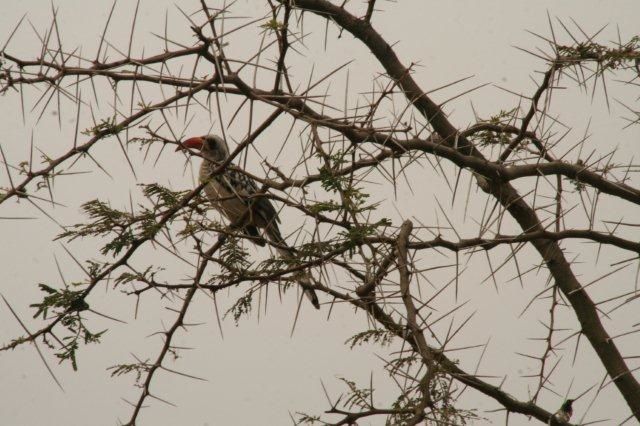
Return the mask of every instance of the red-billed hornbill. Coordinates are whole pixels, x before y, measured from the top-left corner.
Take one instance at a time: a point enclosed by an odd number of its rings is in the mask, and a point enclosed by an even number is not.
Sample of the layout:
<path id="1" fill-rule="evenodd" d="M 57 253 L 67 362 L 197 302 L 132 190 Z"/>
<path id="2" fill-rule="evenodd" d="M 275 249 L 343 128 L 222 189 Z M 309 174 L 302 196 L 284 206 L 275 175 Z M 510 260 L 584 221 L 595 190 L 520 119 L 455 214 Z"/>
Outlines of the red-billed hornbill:
<path id="1" fill-rule="evenodd" d="M 292 259 L 295 255 L 295 250 L 289 247 L 281 235 L 278 224 L 280 220 L 277 212 L 268 198 L 260 196 L 258 188 L 254 180 L 239 171 L 226 167 L 222 173 L 213 174 L 217 167 L 229 157 L 229 149 L 225 140 L 215 135 L 207 135 L 186 139 L 177 149 L 192 149 L 199 150 L 203 159 L 199 173 L 199 179 L 201 183 L 207 183 L 204 189 L 207 196 L 217 210 L 223 214 L 231 223 L 235 225 L 256 244 L 264 247 L 265 243 L 260 234 L 259 229 L 263 230 L 264 234 L 274 245 L 281 257 Z M 297 277 L 298 282 L 303 288 L 306 295 L 316 309 L 320 308 L 316 292 L 310 287 L 313 285 L 310 275 L 305 272 Z"/>
<path id="2" fill-rule="evenodd" d="M 552 426 L 556 426 L 567 425 L 573 413 L 572 403 L 575 401 L 568 398 L 562 405 L 549 419 L 548 424 Z"/>

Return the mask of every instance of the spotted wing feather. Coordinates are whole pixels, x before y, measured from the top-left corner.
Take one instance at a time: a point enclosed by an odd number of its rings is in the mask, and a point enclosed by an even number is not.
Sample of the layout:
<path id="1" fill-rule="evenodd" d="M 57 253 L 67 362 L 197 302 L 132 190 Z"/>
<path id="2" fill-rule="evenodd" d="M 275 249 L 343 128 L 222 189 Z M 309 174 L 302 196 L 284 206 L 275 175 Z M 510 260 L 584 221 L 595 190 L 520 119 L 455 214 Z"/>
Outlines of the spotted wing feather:
<path id="1" fill-rule="evenodd" d="M 280 220 L 277 212 L 268 198 L 264 197 L 254 197 L 259 191 L 255 181 L 249 177 L 235 170 L 227 170 L 221 174 L 214 175 L 215 165 L 209 162 L 203 162 L 200 172 L 200 180 L 210 182 L 205 190 L 209 198 L 214 204 L 229 220 L 234 221 L 246 212 L 249 207 L 246 229 L 248 235 L 254 236 L 258 233 L 257 228 L 277 227 Z"/>

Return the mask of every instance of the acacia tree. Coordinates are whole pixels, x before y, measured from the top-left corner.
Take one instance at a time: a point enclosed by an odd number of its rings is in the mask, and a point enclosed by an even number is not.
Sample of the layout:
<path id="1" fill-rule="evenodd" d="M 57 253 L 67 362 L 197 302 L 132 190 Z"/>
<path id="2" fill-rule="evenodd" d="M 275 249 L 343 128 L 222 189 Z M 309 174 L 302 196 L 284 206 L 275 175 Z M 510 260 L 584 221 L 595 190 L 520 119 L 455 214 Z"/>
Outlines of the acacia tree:
<path id="1" fill-rule="evenodd" d="M 296 424 L 356 424 L 378 418 L 389 424 L 461 424 L 491 415 L 474 409 L 472 401 L 487 398 L 509 419 L 547 421 L 565 397 L 576 398 L 588 422 L 588 406 L 614 387 L 629 409 L 608 416 L 618 422 L 640 417 L 640 386 L 633 373 L 633 344 L 617 339 L 638 329 L 628 316 L 637 300 L 637 277 L 619 286 L 616 274 L 639 262 L 638 224 L 601 214 L 604 203 L 637 207 L 640 201 L 635 164 L 615 160 L 613 152 L 587 151 L 587 133 L 574 132 L 555 106 L 558 88 L 588 92 L 593 102 L 609 102 L 607 87 L 616 83 L 634 91 L 640 74 L 640 38 L 602 44 L 595 35 L 552 19 L 539 49 L 524 49 L 538 58 L 542 69 L 530 94 L 516 95 L 512 106 L 468 123 L 454 123 L 447 108 L 478 93 L 458 88 L 464 78 L 435 89 L 414 78 L 417 64 L 406 65 L 376 28 L 377 2 L 331 2 L 324 0 L 266 1 L 253 17 L 236 17 L 233 4 L 222 7 L 201 0 L 198 11 L 181 11 L 192 38 L 174 39 L 165 27 L 161 46 L 150 46 L 139 57 L 132 53 L 137 6 L 126 51 L 108 42 L 112 8 L 96 53 L 63 47 L 55 9 L 52 24 L 40 38 L 43 48 L 32 58 L 12 54 L 11 35 L 2 49 L 1 93 L 27 115 L 27 101 L 39 90 L 32 112 L 58 111 L 73 105 L 75 134 L 63 151 L 32 139 L 26 146 L 26 160 L 12 161 L 2 152 L 6 175 L 0 198 L 6 213 L 22 202 L 55 221 L 50 210 L 58 204 L 57 187 L 84 178 L 77 168 L 87 164 L 109 175 L 115 166 L 94 153 L 103 145 L 116 147 L 138 185 L 113 189 L 116 195 L 84 200 L 84 222 L 59 224 L 64 228 L 56 237 L 83 272 L 82 278 L 67 283 L 62 266 L 60 280 L 39 284 L 44 296 L 34 304 L 37 332 L 4 300 L 25 333 L 2 346 L 4 352 L 26 344 L 36 345 L 46 365 L 51 354 L 76 368 L 84 344 L 99 343 L 103 333 L 91 325 L 97 315 L 110 315 L 93 309 L 99 287 L 111 290 L 100 299 L 124 292 L 136 305 L 153 293 L 163 296 L 157 307 L 169 307 L 176 315 L 162 331 L 160 352 L 111 367 L 111 375 L 133 374 L 140 391 L 126 424 L 137 424 L 151 399 L 162 400 L 162 389 L 154 385 L 154 376 L 176 373 L 170 360 L 181 352 L 175 336 L 189 330 L 189 309 L 197 298 L 210 298 L 219 325 L 227 315 L 237 322 L 264 309 L 277 294 L 301 294 L 294 277 L 303 270 L 312 275 L 330 328 L 333 317 L 355 314 L 367 319 L 367 326 L 347 342 L 350 346 L 379 345 L 383 368 L 396 386 L 394 399 L 374 401 L 374 386 L 343 379 L 346 389 L 340 396 L 329 394 L 326 413 L 295 414 Z M 255 180 L 288 221 L 286 240 L 297 251 L 294 259 L 280 259 L 272 248 L 258 249 L 231 223 L 224 223 L 203 194 L 203 184 L 169 184 L 187 166 L 200 160 L 172 152 L 185 136 L 212 131 L 225 139 L 231 147 L 231 158 L 216 166 L 215 175 L 231 168 Z M 469 359 L 481 360 L 493 330 L 479 337 L 470 333 L 475 309 L 483 309 L 483 292 L 514 291 L 507 277 L 521 283 L 519 308 L 537 324 L 536 334 L 522 337 L 514 326 L 513 340 L 532 338 L 535 344 L 520 353 L 532 372 L 510 382 L 508 366 L 495 377 L 483 376 Z M 313 61 L 326 68 L 326 61 L 311 49 L 324 45 L 338 28 L 336 50 L 349 43 L 369 52 L 377 63 L 366 79 L 349 77 L 349 62 L 316 76 Z M 385 196 L 421 198 L 428 187 L 437 185 L 449 191 L 451 206 L 434 199 L 423 201 L 435 214 L 405 216 Z M 578 276 L 575 253 L 605 251 L 612 264 L 598 267 L 595 276 Z M 137 178 L 143 167 L 154 171 L 162 160 L 178 165 L 152 184 Z M 100 253 L 74 253 L 74 246 L 84 239 L 101 244 Z M 591 366 L 576 389 L 570 387 L 580 362 Z M 457 90 L 456 96 L 436 101 L 440 89 Z M 494 284 L 478 293 L 467 289 L 481 281 Z M 638 113 L 629 105 L 629 126 L 638 125 Z M 303 298 L 297 308 L 309 318 L 317 314 L 305 311 Z M 242 38 L 257 40 L 249 52 Z M 170 254 L 169 260 L 157 262 L 152 257 Z M 576 362 L 579 349 L 589 353 Z"/>

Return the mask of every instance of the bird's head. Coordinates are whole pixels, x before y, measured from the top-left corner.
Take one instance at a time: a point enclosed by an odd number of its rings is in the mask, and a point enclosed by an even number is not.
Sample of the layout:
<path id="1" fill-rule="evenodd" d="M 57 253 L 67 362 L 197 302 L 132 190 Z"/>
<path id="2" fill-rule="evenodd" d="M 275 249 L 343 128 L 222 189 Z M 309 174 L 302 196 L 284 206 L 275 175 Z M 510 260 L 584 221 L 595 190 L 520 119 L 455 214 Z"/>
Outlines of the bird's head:
<path id="1" fill-rule="evenodd" d="M 221 162 L 227 159 L 229 155 L 229 150 L 226 141 L 220 137 L 215 135 L 210 134 L 208 135 L 188 138 L 179 145 L 176 150 L 189 150 L 191 149 L 200 151 L 203 157 L 211 161 Z"/>

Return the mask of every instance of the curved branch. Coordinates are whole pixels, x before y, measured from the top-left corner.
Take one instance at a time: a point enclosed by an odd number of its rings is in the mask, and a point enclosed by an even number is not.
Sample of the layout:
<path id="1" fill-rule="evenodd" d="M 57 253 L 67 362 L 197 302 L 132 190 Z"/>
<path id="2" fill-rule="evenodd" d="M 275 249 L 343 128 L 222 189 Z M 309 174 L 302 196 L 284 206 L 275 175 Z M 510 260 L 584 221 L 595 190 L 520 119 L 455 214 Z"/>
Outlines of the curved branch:
<path id="1" fill-rule="evenodd" d="M 421 249 L 441 247 L 454 251 L 460 251 L 466 249 L 477 247 L 487 250 L 491 249 L 499 245 L 516 243 L 521 242 L 531 242 L 537 240 L 552 240 L 556 241 L 566 239 L 585 239 L 604 244 L 615 246 L 633 252 L 640 253 L 640 243 L 621 238 L 611 234 L 607 234 L 591 230 L 579 229 L 571 229 L 556 232 L 546 231 L 539 231 L 529 232 L 517 235 L 498 235 L 494 238 L 482 238 L 478 237 L 474 238 L 462 239 L 455 241 L 446 240 L 440 237 L 427 241 L 413 241 L 409 243 L 409 248 L 414 249 Z M 390 243 L 394 240 L 390 238 L 366 237 L 369 242 L 383 242 Z"/>
<path id="2" fill-rule="evenodd" d="M 150 391 L 151 382 L 157 370 L 161 368 L 165 357 L 170 350 L 172 339 L 178 329 L 184 326 L 184 320 L 187 311 L 196 292 L 200 286 L 200 281 L 208 264 L 208 260 L 223 244 L 227 237 L 220 237 L 216 243 L 204 253 L 202 262 L 198 268 L 192 284 L 186 294 L 177 318 L 169 329 L 164 333 L 165 340 L 157 359 L 147 372 L 141 393 L 135 406 L 130 421 L 125 424 L 131 426 L 135 426 L 138 415 L 147 397 L 153 397 Z"/>
<path id="3" fill-rule="evenodd" d="M 352 15 L 343 8 L 336 6 L 325 0 L 296 0 L 296 7 L 330 18 L 340 27 L 346 30 L 365 44 L 384 68 L 391 78 L 397 80 L 406 97 L 430 123 L 443 140 L 443 144 L 481 162 L 488 163 L 484 156 L 450 123 L 444 113 L 420 88 L 400 61 L 391 47 L 369 23 Z M 631 410 L 633 416 L 640 420 L 640 385 L 631 372 L 615 344 L 602 325 L 593 302 L 577 279 L 557 242 L 549 240 L 535 240 L 531 242 L 544 260 L 556 283 L 570 302 L 584 333 Z M 492 180 L 481 183 L 481 189 L 494 196 L 519 224 L 524 231 L 545 231 L 535 212 L 509 183 Z M 640 205 L 640 190 L 635 196 L 624 191 L 621 197 L 634 199 Z M 619 188 L 608 188 L 617 192 Z"/>
<path id="4" fill-rule="evenodd" d="M 146 106 L 137 112 L 116 123 L 108 128 L 99 131 L 85 143 L 74 147 L 59 157 L 48 162 L 47 166 L 35 172 L 28 172 L 26 177 L 17 185 L 13 187 L 0 197 L 0 204 L 13 197 L 28 197 L 26 190 L 27 185 L 36 178 L 41 177 L 46 177 L 62 164 L 73 157 L 86 153 L 99 141 L 106 137 L 117 133 L 119 130 L 129 126 L 153 111 L 163 108 L 182 98 L 190 96 L 218 81 L 219 77 L 215 76 L 213 78 L 206 80 L 189 90 L 179 92 L 175 95 L 163 101 L 150 106 Z"/>
<path id="5" fill-rule="evenodd" d="M 568 163 L 561 161 L 556 161 L 542 164 L 531 164 L 507 167 L 504 171 L 504 180 L 514 180 L 523 177 L 545 175 L 561 175 L 587 184 L 605 193 L 619 197 L 635 204 L 640 205 L 640 189 L 635 188 L 620 182 L 613 182 L 604 178 L 601 174 L 588 170 L 585 165 Z"/>
<path id="6" fill-rule="evenodd" d="M 417 353 L 424 359 L 431 359 L 435 361 L 450 375 L 462 383 L 492 398 L 504 406 L 507 411 L 532 416 L 543 422 L 547 422 L 552 414 L 532 402 L 523 402 L 516 399 L 497 386 L 492 385 L 469 373 L 460 368 L 457 363 L 449 359 L 441 350 L 428 346 L 419 347 L 412 335 L 407 333 L 407 329 L 399 324 L 376 303 L 355 298 L 331 288 L 321 285 L 315 285 L 316 289 L 327 293 L 336 298 L 347 302 L 366 311 L 377 321 L 387 329 L 406 342 Z"/>
<path id="7" fill-rule="evenodd" d="M 405 153 L 410 150 L 420 150 L 446 158 L 461 167 L 469 168 L 490 179 L 503 183 L 523 177 L 545 175 L 561 175 L 588 184 L 604 193 L 622 198 L 640 206 L 640 190 L 623 183 L 607 180 L 602 175 L 587 169 L 584 165 L 567 163 L 557 160 L 546 163 L 511 166 L 507 167 L 487 160 L 462 134 L 457 132 L 444 136 L 443 133 L 448 127 L 439 130 L 432 121 L 438 134 L 425 139 L 414 138 L 406 140 L 400 140 L 387 133 L 378 132 L 372 129 L 358 128 L 344 121 L 317 113 L 305 103 L 305 98 L 293 95 L 289 96 L 275 95 L 273 93 L 251 88 L 235 74 L 224 80 L 236 86 L 241 93 L 252 99 L 261 100 L 288 112 L 297 118 L 339 131 L 354 143 L 375 142 L 390 149 L 389 156 L 393 152 Z M 453 146 L 457 139 L 458 147 Z"/>

